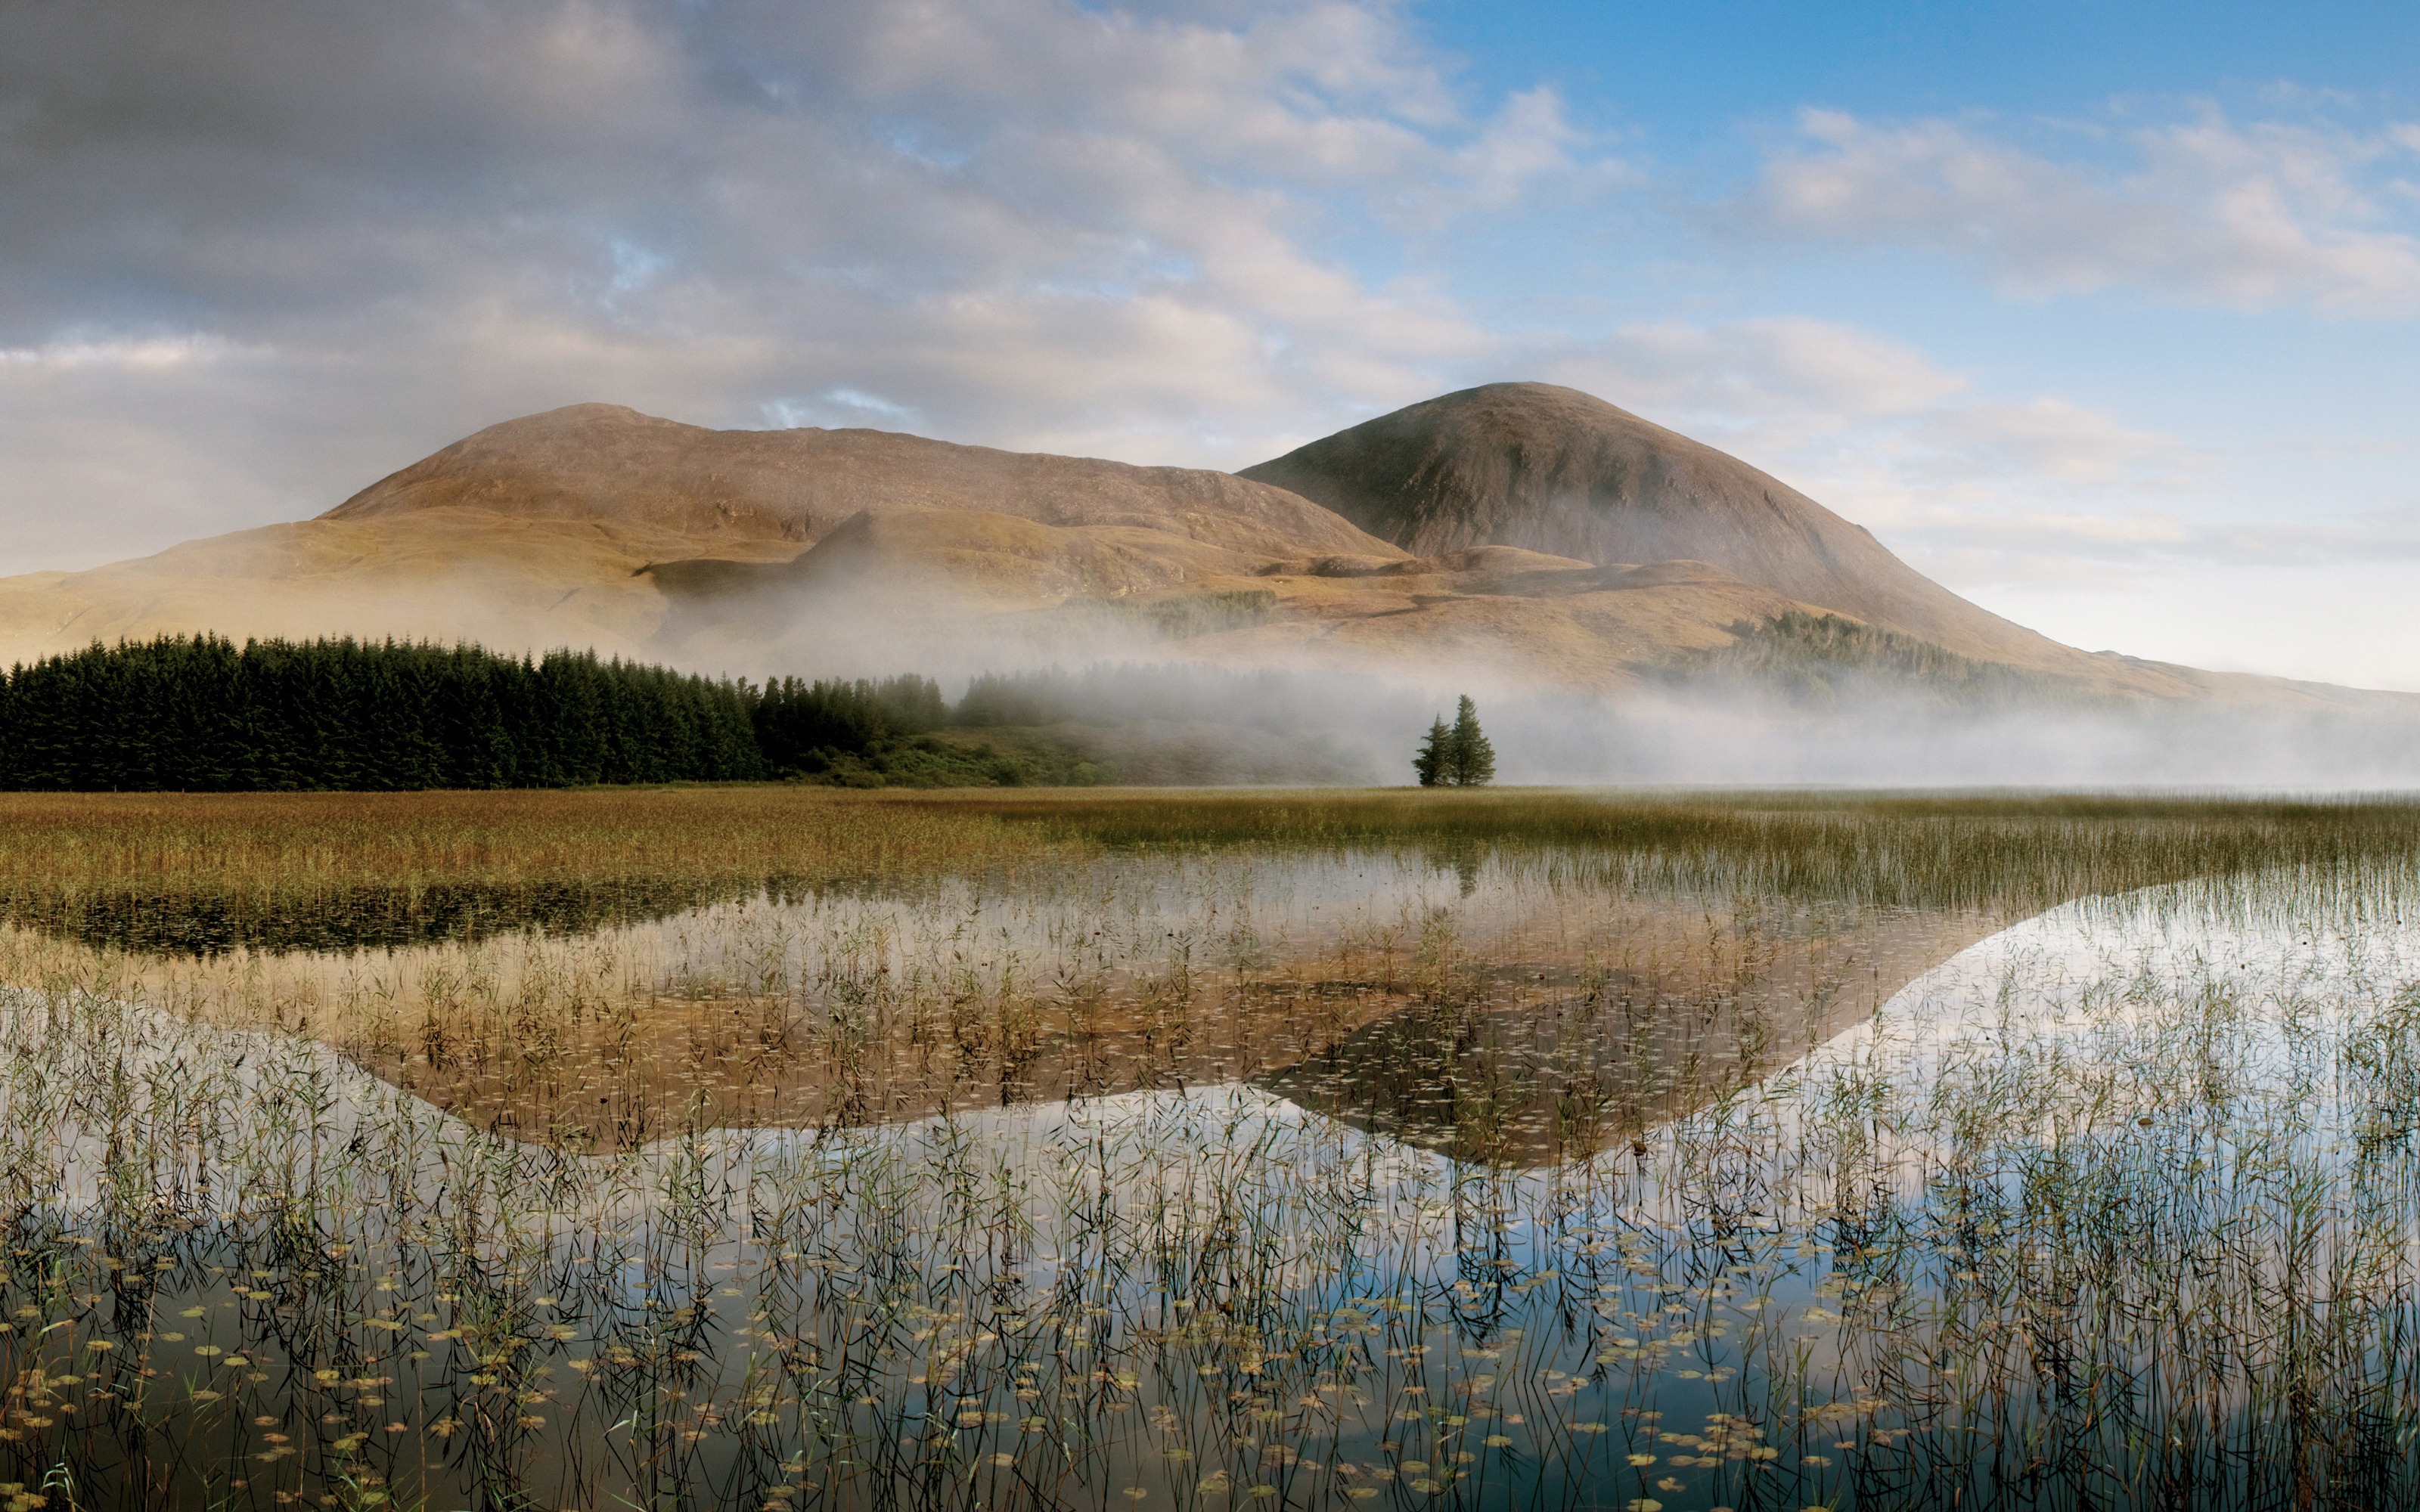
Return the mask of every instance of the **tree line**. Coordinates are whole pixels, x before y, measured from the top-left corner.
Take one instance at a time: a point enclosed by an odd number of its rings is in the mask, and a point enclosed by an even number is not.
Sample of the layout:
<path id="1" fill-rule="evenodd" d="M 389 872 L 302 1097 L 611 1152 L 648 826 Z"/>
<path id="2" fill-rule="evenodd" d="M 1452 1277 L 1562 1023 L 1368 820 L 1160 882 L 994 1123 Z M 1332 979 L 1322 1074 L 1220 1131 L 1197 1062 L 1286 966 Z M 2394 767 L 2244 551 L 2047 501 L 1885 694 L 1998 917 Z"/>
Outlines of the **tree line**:
<path id="1" fill-rule="evenodd" d="M 70 791 L 412 790 L 763 779 L 815 768 L 818 753 L 859 753 L 937 721 L 943 705 L 938 685 L 914 677 L 877 683 L 782 679 L 758 687 L 566 650 L 534 658 L 502 656 L 479 648 L 341 640 L 246 641 L 203 634 L 87 648 L 17 666 L 0 678 L 0 789 Z"/>
<path id="2" fill-rule="evenodd" d="M 207 634 L 91 646 L 0 671 L 0 789 L 62 791 L 244 791 L 539 787 L 781 779 L 934 785 L 1094 782 L 1115 776 L 1037 735 L 1013 736 L 999 749 L 978 738 L 988 730 L 1140 719 L 1230 722 L 1256 708 L 1281 725 L 1302 714 L 1264 673 L 1171 675 L 1165 669 L 1122 668 L 979 676 L 954 709 L 933 680 L 912 674 L 879 681 L 776 677 L 759 686 L 566 650 L 529 658 L 477 648 L 340 639 L 235 641 Z M 1484 782 L 1493 764 L 1464 701 L 1467 733 L 1439 724 L 1420 770 L 1423 782 Z"/>

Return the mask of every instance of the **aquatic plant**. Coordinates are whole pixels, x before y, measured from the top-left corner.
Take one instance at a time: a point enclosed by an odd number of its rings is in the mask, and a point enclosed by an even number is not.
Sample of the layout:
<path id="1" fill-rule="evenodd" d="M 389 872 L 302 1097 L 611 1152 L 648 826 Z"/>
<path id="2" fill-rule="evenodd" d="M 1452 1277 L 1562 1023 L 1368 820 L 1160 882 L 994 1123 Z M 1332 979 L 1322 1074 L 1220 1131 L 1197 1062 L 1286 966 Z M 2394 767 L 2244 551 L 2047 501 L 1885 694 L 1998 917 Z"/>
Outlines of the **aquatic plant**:
<path id="1" fill-rule="evenodd" d="M 674 879 L 761 878 L 688 907 L 580 923 L 530 919 L 357 949 L 131 950 L 32 915 L 1 933 L 0 1335 L 0 1495 L 45 1505 L 1468 1506 L 2397 1506 L 2414 1494 L 2415 1220 L 2420 1220 L 2420 896 L 2406 806 L 2146 798 L 1631 798 L 1482 794 L 1429 803 L 1262 795 L 1166 800 L 826 799 L 791 809 L 706 789 L 635 806 L 511 809 L 484 851 L 467 810 L 437 803 L 331 840 L 316 878 L 345 883 L 371 853 L 421 857 L 416 876 L 526 885 L 626 814 L 665 838 Z M 245 810 L 179 840 L 103 804 L 0 846 L 22 879 L 43 854 L 123 887 L 151 863 L 173 901 L 215 848 L 264 884 L 311 850 L 299 824 Z M 827 825 L 826 868 L 784 870 L 783 822 Z M 721 813 L 734 832 L 680 839 L 678 817 Z"/>

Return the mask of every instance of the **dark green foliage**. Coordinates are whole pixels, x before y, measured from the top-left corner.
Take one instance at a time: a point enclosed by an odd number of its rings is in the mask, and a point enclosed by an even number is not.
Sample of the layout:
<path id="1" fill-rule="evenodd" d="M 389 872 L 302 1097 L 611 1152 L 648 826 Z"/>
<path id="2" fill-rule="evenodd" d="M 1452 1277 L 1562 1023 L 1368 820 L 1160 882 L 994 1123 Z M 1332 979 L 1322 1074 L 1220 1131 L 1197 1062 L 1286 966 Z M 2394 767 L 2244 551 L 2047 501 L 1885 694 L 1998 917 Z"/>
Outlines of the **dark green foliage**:
<path id="1" fill-rule="evenodd" d="M 755 732 L 768 767 L 778 775 L 845 786 L 961 787 L 966 786 L 1081 785 L 1107 780 L 1108 772 L 1063 751 L 1005 750 L 937 733 L 951 717 L 938 684 L 920 676 L 905 675 L 879 682 L 837 680 L 807 682 L 791 677 L 768 682 L 755 707 Z"/>
<path id="2" fill-rule="evenodd" d="M 1048 742 L 1028 744 L 970 740 L 961 735 L 927 734 L 904 742 L 886 744 L 860 752 L 832 752 L 825 765 L 801 775 L 810 780 L 845 787 L 934 788 L 1052 786 L 1091 786 L 1111 781 L 1112 770 Z"/>
<path id="3" fill-rule="evenodd" d="M 788 778 L 853 786 L 996 786 L 1088 784 L 1109 779 L 1109 769 L 1055 747 L 1005 748 L 939 733 L 951 716 L 938 684 L 911 674 L 878 682 L 774 680 L 762 688 L 565 651 L 533 662 L 464 647 L 329 640 L 246 642 L 204 636 L 91 647 L 0 674 L 0 789 L 53 791 L 213 791 L 489 789 Z"/>
<path id="4" fill-rule="evenodd" d="M 1491 743 L 1480 729 L 1473 701 L 1466 695 L 1459 698 L 1457 715 L 1450 733 L 1445 765 L 1446 780 L 1455 786 L 1480 786 L 1491 782 L 1495 770 L 1495 755 Z"/>
<path id="5" fill-rule="evenodd" d="M 1439 786 L 1446 780 L 1452 738 L 1451 730 L 1440 715 L 1434 722 L 1413 760 L 1414 768 L 1419 785 L 1423 787 Z"/>
<path id="6" fill-rule="evenodd" d="M 1479 725 L 1473 702 L 1466 694 L 1459 699 L 1456 717 L 1450 727 L 1441 716 L 1434 721 L 1412 763 L 1420 786 L 1481 786 L 1492 780 L 1495 769 L 1495 755 L 1492 745 Z"/>
<path id="7" fill-rule="evenodd" d="M 941 726 L 949 714 L 938 684 L 920 676 L 906 675 L 881 681 L 769 679 L 755 704 L 753 725 L 757 742 L 771 768 L 781 772 L 819 773 L 830 769 L 839 758 L 894 747 Z"/>
<path id="8" fill-rule="evenodd" d="M 462 647 L 333 640 L 246 642 L 209 635 L 93 647 L 15 668 L 0 684 L 0 789 L 66 791 L 389 790 L 523 787 L 755 779 L 767 774 L 751 718 L 756 697 L 748 687 L 566 651 L 534 661 Z"/>

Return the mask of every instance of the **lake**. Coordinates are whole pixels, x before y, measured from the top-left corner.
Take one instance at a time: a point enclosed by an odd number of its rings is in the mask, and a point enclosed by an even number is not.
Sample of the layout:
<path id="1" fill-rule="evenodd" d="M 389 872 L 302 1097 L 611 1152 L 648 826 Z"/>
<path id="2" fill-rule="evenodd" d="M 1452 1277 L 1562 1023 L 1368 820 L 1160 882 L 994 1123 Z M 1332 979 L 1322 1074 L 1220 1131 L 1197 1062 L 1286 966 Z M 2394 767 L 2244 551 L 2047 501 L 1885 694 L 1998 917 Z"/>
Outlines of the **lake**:
<path id="1" fill-rule="evenodd" d="M 985 811 L 1031 841 L 938 846 L 910 867 L 438 875 L 211 888 L 207 863 L 147 891 L 121 872 L 17 889 L 0 931 L 0 1187 L 8 1211 L 0 1495 L 29 1506 L 1416 1506 L 1686 1508 L 2401 1505 L 2420 1476 L 2411 1396 L 2420 1355 L 2420 845 L 2408 804 L 2106 797 L 1559 795 L 1357 810 L 1367 796 L 1044 798 Z"/>

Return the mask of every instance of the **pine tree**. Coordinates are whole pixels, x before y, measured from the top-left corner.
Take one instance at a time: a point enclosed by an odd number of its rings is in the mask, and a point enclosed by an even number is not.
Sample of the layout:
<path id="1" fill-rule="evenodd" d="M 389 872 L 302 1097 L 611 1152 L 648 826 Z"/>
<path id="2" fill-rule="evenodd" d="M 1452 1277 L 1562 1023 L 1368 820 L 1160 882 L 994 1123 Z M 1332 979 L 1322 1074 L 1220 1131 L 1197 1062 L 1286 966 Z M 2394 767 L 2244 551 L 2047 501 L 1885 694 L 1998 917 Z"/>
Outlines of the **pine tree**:
<path id="1" fill-rule="evenodd" d="M 255 640 L 242 645 L 210 634 L 89 647 L 0 670 L 0 790 L 389 790 L 434 787 L 546 787 L 600 782 L 760 779 L 789 764 L 798 734 L 853 752 L 920 734 L 948 719 L 939 685 L 912 674 L 884 682 L 751 685 L 563 651 L 540 660 L 427 643 Z"/>
<path id="2" fill-rule="evenodd" d="M 1435 718 L 1412 764 L 1420 787 L 1434 787 L 1447 780 L 1451 746 L 1451 732 L 1441 716 Z"/>
<path id="3" fill-rule="evenodd" d="M 1460 697 L 1456 718 L 1448 735 L 1445 765 L 1446 780 L 1456 786 L 1486 785 L 1494 777 L 1495 758 L 1492 745 L 1480 728 L 1473 701 L 1466 695 Z"/>

